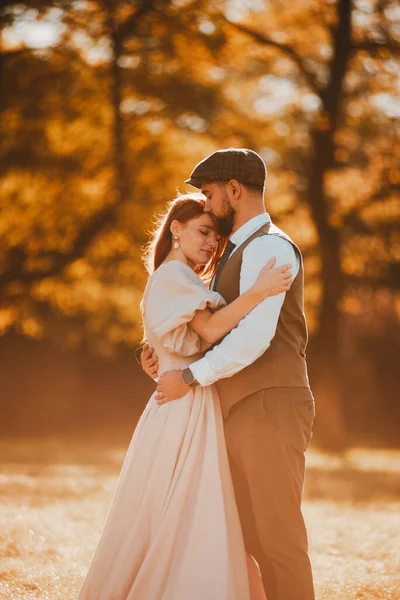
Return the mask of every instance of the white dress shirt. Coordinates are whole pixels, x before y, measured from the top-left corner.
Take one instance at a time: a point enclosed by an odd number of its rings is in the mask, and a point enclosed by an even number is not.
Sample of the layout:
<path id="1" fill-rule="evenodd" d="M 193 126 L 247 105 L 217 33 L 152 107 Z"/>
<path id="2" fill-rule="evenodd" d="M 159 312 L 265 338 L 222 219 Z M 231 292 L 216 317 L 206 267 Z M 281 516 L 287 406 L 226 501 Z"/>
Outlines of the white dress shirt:
<path id="1" fill-rule="evenodd" d="M 251 364 L 267 350 L 275 334 L 281 308 L 285 298 L 285 292 L 267 298 L 258 305 L 216 346 L 205 354 L 203 358 L 191 364 L 190 368 L 196 380 L 203 386 L 209 385 L 222 378 L 229 377 L 240 371 Z M 272 257 L 276 257 L 276 267 L 286 264 L 291 264 L 293 278 L 297 275 L 300 265 L 300 259 L 293 247 L 287 240 L 275 235 L 265 235 L 255 239 L 244 249 L 240 274 L 240 295 L 248 290 L 255 282 L 261 270 Z M 234 233 L 230 239 L 236 246 L 232 253 L 263 225 L 271 221 L 270 217 L 266 212 L 249 220 Z"/>

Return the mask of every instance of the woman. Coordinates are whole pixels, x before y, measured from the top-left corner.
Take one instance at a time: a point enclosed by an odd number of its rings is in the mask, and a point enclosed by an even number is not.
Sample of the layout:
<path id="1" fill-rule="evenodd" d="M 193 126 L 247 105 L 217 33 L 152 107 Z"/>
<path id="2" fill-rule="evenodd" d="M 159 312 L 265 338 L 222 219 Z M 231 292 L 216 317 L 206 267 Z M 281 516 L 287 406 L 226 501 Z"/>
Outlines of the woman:
<path id="1" fill-rule="evenodd" d="M 219 402 L 213 386 L 202 388 L 198 386 L 178 400 L 158 406 L 154 393 L 140 418 L 126 456 L 116 491 L 104 529 L 79 596 L 78 600 L 266 600 L 256 564 L 245 552 L 229 469 Z M 228 306 L 219 294 L 208 289 L 204 282 L 213 275 L 225 244 L 220 223 L 204 212 L 204 198 L 198 194 L 177 197 L 157 225 L 145 257 L 150 275 L 143 299 L 142 308 L 145 337 L 159 356 L 159 371 L 184 368 L 237 325 L 242 318 L 267 296 L 287 291 L 291 281 L 287 266 L 272 270 L 272 262 L 264 268 L 253 287 Z"/>

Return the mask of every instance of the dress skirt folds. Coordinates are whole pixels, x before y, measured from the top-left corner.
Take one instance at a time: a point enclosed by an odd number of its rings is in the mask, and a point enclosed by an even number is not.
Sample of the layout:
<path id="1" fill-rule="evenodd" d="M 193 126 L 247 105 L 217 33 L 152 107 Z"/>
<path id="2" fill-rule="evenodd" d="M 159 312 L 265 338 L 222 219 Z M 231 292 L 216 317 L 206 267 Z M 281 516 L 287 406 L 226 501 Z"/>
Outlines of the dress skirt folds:
<path id="1" fill-rule="evenodd" d="M 230 474 L 219 401 L 213 386 L 203 387 L 197 386 L 180 399 L 158 406 L 152 395 L 138 423 L 124 461 L 117 487 L 102 534 L 77 600 L 250 600 L 249 584 L 245 551 Z M 163 265 L 150 277 L 143 300 L 144 323 L 146 338 L 158 355 L 160 373 L 172 369 L 182 369 L 201 356 L 208 346 L 188 325 L 196 310 L 208 307 L 215 309 L 225 304 L 222 296 L 208 289 L 190 267 L 178 261 L 171 261 Z"/>

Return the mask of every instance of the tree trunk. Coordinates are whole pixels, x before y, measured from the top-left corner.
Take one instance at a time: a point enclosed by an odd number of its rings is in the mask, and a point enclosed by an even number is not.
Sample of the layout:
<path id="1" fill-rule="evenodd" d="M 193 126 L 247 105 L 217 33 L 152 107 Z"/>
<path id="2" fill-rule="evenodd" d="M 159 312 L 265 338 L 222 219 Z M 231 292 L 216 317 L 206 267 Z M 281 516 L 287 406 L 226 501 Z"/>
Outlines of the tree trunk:
<path id="1" fill-rule="evenodd" d="M 112 55 L 110 68 L 111 80 L 111 98 L 113 113 L 113 157 L 115 176 L 115 188 L 117 195 L 117 202 L 121 204 L 125 203 L 128 199 L 130 195 L 130 185 L 127 173 L 126 162 L 126 152 L 120 106 L 122 101 L 122 78 L 121 69 L 118 63 L 123 51 L 123 37 L 119 35 L 117 26 L 114 16 L 114 6 L 112 2 L 105 2 L 107 26 L 109 33 L 112 51 Z"/>
<path id="2" fill-rule="evenodd" d="M 351 0 L 338 0 L 338 20 L 332 35 L 333 56 L 331 64 L 330 80 L 321 97 L 323 104 L 323 114 L 312 136 L 313 158 L 310 166 L 309 183 L 310 201 L 313 219 L 318 232 L 321 256 L 322 298 L 319 317 L 319 328 L 313 343 L 314 364 L 313 385 L 319 409 L 317 418 L 321 437 L 320 442 L 331 449 L 339 449 L 345 447 L 345 435 L 342 390 L 340 371 L 340 303 L 344 289 L 341 268 L 340 243 L 340 231 L 329 224 L 329 200 L 325 191 L 326 175 L 335 165 L 335 133 L 338 123 L 344 77 L 351 52 Z"/>

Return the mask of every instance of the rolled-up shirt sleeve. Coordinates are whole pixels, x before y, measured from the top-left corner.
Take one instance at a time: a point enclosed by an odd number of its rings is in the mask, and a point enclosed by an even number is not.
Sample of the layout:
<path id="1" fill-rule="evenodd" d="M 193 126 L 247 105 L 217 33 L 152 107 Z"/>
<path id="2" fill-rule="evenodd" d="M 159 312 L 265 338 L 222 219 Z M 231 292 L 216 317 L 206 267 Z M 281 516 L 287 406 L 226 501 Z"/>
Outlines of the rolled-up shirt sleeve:
<path id="1" fill-rule="evenodd" d="M 191 364 L 190 368 L 196 380 L 203 386 L 209 385 L 220 379 L 232 376 L 251 364 L 267 350 L 275 334 L 281 308 L 285 298 L 285 292 L 267 298 L 253 309 L 224 339 L 201 359 Z M 240 293 L 247 291 L 255 282 L 261 270 L 272 257 L 276 257 L 276 268 L 285 264 L 291 264 L 293 277 L 297 275 L 300 264 L 300 260 L 291 243 L 278 236 L 272 235 L 265 235 L 257 238 L 251 242 L 243 252 L 240 280 Z"/>

